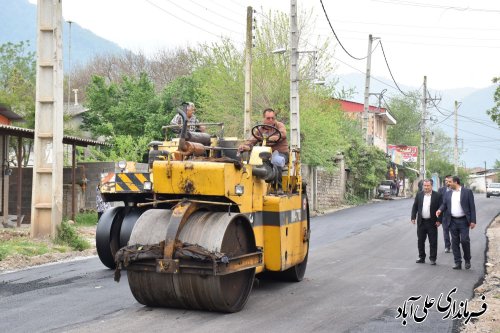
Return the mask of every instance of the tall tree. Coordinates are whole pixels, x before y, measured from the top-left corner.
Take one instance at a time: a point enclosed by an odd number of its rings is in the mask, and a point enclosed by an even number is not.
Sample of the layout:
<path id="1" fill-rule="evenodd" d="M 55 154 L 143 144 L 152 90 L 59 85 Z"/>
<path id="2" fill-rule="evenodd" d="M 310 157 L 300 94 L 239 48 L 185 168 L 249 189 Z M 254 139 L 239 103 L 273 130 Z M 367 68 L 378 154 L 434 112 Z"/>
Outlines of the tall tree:
<path id="1" fill-rule="evenodd" d="M 497 83 L 499 84 L 495 91 L 493 98 L 494 97 L 495 106 L 487 111 L 487 113 L 491 118 L 493 121 L 497 123 L 500 128 L 500 77 L 496 77 L 492 79 L 493 83 Z"/>
<path id="2" fill-rule="evenodd" d="M 18 125 L 23 127 L 34 128 L 36 72 L 36 62 L 34 52 L 29 52 L 29 41 L 22 41 L 16 44 L 10 42 L 5 44 L 0 45 L 0 102 L 9 105 L 12 110 L 25 118 L 25 122 Z"/>
<path id="3" fill-rule="evenodd" d="M 161 126 L 166 124 L 167 120 L 164 113 L 161 108 L 161 102 L 155 91 L 153 84 L 145 74 L 141 74 L 139 78 L 124 77 L 121 84 L 109 83 L 108 85 L 103 77 L 94 76 L 92 81 L 87 90 L 87 95 L 88 101 L 87 106 L 89 110 L 83 114 L 83 129 L 90 130 L 95 137 L 106 136 L 129 135 L 136 138 L 143 137 L 151 139 L 161 137 Z"/>

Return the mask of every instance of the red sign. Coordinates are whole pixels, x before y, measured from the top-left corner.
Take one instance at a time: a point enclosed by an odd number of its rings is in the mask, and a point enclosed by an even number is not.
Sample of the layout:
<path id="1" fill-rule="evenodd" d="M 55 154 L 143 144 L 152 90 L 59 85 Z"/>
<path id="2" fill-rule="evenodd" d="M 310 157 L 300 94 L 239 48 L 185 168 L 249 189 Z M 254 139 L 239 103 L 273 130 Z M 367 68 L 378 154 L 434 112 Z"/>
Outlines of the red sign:
<path id="1" fill-rule="evenodd" d="M 391 157 L 392 162 L 399 164 L 402 164 L 402 162 L 416 162 L 418 155 L 418 146 L 394 145 L 388 145 L 388 153 Z"/>

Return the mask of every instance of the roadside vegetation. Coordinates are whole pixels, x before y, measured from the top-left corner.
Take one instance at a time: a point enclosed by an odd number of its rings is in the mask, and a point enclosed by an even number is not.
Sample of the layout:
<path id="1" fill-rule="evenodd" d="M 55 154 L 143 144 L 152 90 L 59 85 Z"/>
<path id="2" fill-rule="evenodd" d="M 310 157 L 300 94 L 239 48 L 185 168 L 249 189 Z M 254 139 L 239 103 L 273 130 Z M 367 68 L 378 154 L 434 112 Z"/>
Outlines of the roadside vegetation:
<path id="1" fill-rule="evenodd" d="M 80 213 L 75 216 L 76 224 L 70 224 L 68 220 L 64 220 L 59 227 L 56 239 L 52 241 L 49 239 L 30 239 L 29 228 L 11 229 L 0 229 L 0 262 L 9 256 L 17 255 L 31 257 L 38 256 L 50 253 L 64 253 L 74 251 L 83 251 L 91 248 L 91 244 L 84 236 L 82 231 L 86 228 L 94 228 L 96 224 L 97 220 L 95 212 Z"/>

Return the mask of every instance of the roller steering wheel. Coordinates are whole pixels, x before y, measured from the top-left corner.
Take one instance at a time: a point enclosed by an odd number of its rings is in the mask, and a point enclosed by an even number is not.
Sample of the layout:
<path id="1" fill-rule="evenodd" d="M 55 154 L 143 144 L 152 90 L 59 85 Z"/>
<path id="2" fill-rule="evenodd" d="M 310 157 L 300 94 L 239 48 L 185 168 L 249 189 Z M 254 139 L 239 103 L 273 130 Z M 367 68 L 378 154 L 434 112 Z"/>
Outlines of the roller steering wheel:
<path id="1" fill-rule="evenodd" d="M 253 127 L 251 131 L 252 136 L 259 141 L 262 142 L 266 141 L 266 145 L 273 145 L 280 141 L 281 139 L 281 132 L 274 126 L 263 124 L 258 124 Z M 278 135 L 278 139 L 274 141 L 267 141 L 268 138 L 274 136 L 274 135 Z M 272 131 L 270 134 L 268 133 L 263 132 L 262 130 Z"/>

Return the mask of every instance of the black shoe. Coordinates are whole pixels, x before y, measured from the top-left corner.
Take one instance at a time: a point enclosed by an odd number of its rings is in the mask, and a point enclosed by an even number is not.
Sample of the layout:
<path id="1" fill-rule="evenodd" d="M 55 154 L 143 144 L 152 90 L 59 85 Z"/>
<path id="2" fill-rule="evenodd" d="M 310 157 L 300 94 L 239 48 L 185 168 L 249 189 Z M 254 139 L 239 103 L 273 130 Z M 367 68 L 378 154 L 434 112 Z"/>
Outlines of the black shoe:
<path id="1" fill-rule="evenodd" d="M 419 259 L 415 261 L 417 262 L 415 263 L 425 263 L 425 259 Z"/>
<path id="2" fill-rule="evenodd" d="M 445 248 L 445 252 L 444 250 L 445 253 L 450 253 L 450 251 L 451 253 L 450 248 Z"/>
<path id="3" fill-rule="evenodd" d="M 460 263 L 457 264 L 456 263 L 454 267 L 453 265 L 453 269 L 457 270 L 461 270 L 462 268 Z"/>
<path id="4" fill-rule="evenodd" d="M 430 265 L 436 265 L 436 261 L 434 260 L 430 260 Z"/>
<path id="5" fill-rule="evenodd" d="M 470 269 L 471 268 L 471 264 L 470 261 L 466 261 L 465 264 L 465 269 Z"/>

